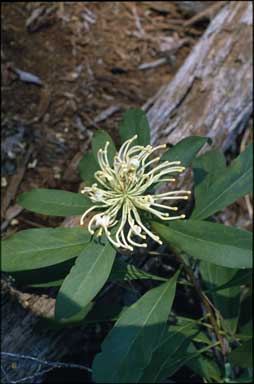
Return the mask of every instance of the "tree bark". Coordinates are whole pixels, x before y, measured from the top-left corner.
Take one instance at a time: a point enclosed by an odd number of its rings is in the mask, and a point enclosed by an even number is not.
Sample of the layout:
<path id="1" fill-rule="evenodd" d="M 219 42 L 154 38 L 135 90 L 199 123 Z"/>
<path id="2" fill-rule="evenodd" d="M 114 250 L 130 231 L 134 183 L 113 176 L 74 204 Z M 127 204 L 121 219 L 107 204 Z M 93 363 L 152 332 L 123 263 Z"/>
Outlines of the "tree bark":
<path id="1" fill-rule="evenodd" d="M 214 141 L 213 146 L 226 150 L 232 142 L 236 136 L 245 126 L 250 116 L 252 109 L 252 6 L 251 2 L 239 1 L 231 1 L 223 8 L 213 20 L 206 31 L 172 81 L 161 89 L 143 108 L 147 113 L 152 129 L 151 133 L 152 143 L 170 143 L 174 144 L 185 137 L 192 135 L 210 136 Z M 52 315 L 55 300 L 47 296 L 20 292 L 4 281 L 2 308 L 3 319 L 2 330 L 2 351 L 29 355 L 44 359 L 60 359 L 67 354 L 68 349 L 86 341 L 81 327 L 57 331 L 40 326 L 40 315 L 48 316 Z M 36 366 L 22 359 L 19 369 L 15 369 L 4 360 L 3 365 L 6 372 L 13 381 L 35 373 Z M 65 226 L 77 225 L 77 220 L 70 222 L 65 221 Z M 2 383 L 7 382 L 6 377 L 2 377 Z M 42 377 L 37 377 L 37 382 L 42 382 Z"/>

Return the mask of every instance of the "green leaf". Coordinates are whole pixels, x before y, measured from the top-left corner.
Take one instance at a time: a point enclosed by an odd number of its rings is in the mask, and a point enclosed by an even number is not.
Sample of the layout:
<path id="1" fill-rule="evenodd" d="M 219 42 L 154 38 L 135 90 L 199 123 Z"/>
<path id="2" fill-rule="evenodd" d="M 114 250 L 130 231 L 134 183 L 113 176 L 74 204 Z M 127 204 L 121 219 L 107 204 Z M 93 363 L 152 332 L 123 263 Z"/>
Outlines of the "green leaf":
<path id="1" fill-rule="evenodd" d="M 170 377 L 185 364 L 188 364 L 198 358 L 205 351 L 212 347 L 209 339 L 207 343 L 207 336 L 200 329 L 193 320 L 184 320 L 181 325 L 174 326 L 170 325 L 157 344 L 152 356 L 152 358 L 149 364 L 145 369 L 142 376 L 139 381 L 141 383 L 156 383 L 160 382 L 164 379 Z M 199 350 L 191 347 L 192 343 L 194 340 L 198 342 L 204 342 L 209 345 Z"/>
<path id="2" fill-rule="evenodd" d="M 245 341 L 252 338 L 253 330 L 253 323 L 252 318 L 249 322 L 240 327 L 239 333 L 237 333 L 237 337 L 238 337 L 240 341 Z"/>
<path id="3" fill-rule="evenodd" d="M 222 315 L 224 328 L 232 333 L 236 332 L 240 311 L 240 287 L 238 286 L 223 289 L 219 291 L 214 291 L 215 287 L 221 286 L 231 281 L 238 271 L 237 269 L 227 268 L 206 262 L 202 261 L 200 264 L 200 272 L 205 286 L 208 290 L 208 296 L 212 299 L 213 303 L 220 313 Z"/>
<path id="4" fill-rule="evenodd" d="M 252 270 L 238 270 L 229 281 L 221 285 L 216 286 L 213 290 L 218 291 L 228 288 L 234 287 L 236 286 L 247 285 L 252 284 L 252 277 L 253 273 Z"/>
<path id="5" fill-rule="evenodd" d="M 110 143 L 108 147 L 108 155 L 109 163 L 113 163 L 114 156 L 116 152 L 115 144 L 114 143 L 111 137 L 107 132 L 102 130 L 97 130 L 99 131 L 96 131 L 92 139 L 92 151 L 93 155 L 97 162 L 97 154 L 99 149 L 104 149 L 105 145 L 107 141 Z"/>
<path id="6" fill-rule="evenodd" d="M 87 324 L 92 324 L 100 322 L 111 321 L 116 321 L 124 311 L 125 311 L 127 307 L 123 307 L 125 306 L 119 304 L 112 301 L 112 296 L 108 295 L 106 295 L 96 300 L 95 304 L 93 308 L 89 313 L 83 321 Z"/>
<path id="7" fill-rule="evenodd" d="M 162 155 L 161 161 L 181 161 L 182 165 L 186 167 L 190 165 L 192 161 L 200 150 L 206 143 L 211 144 L 212 140 L 211 139 L 207 137 L 196 136 L 192 136 L 190 137 L 184 138 L 184 139 L 177 143 L 174 147 L 170 148 L 167 152 Z"/>
<path id="8" fill-rule="evenodd" d="M 178 272 L 169 281 L 149 291 L 123 313 L 111 331 L 107 336 L 102 345 L 102 352 L 97 355 L 93 363 L 93 378 L 95 382 L 104 382 L 116 383 L 137 382 L 141 376 L 144 368 L 147 366 L 151 359 L 153 351 L 164 330 L 173 301 L 175 295 L 176 283 Z"/>
<path id="9" fill-rule="evenodd" d="M 57 320 L 61 320 L 70 318 L 76 315 L 84 308 L 85 308 L 96 295 L 105 283 L 110 273 L 114 260 L 116 251 L 108 241 L 105 246 L 99 243 L 91 242 L 81 253 L 76 260 L 75 264 L 65 279 L 58 293 L 56 301 L 55 316 Z"/>
<path id="10" fill-rule="evenodd" d="M 239 322 L 239 329 L 240 335 L 238 336 L 242 339 L 246 337 L 247 336 L 248 337 L 253 336 L 253 321 L 252 317 L 253 309 L 253 296 L 252 289 L 249 288 L 246 292 L 245 290 L 243 297 L 241 299 L 240 315 Z"/>
<path id="11" fill-rule="evenodd" d="M 167 281 L 168 279 L 151 274 L 148 273 L 142 270 L 137 268 L 132 264 L 128 264 L 117 258 L 115 261 L 111 272 L 109 278 L 110 281 L 127 280 L 149 279 L 153 280 L 162 281 Z"/>
<path id="12" fill-rule="evenodd" d="M 245 151 L 238 156 L 226 170 L 225 172 L 221 172 L 207 190 L 206 194 L 200 194 L 200 198 L 196 200 L 195 208 L 192 214 L 192 219 L 203 219 L 208 217 L 234 202 L 241 197 L 252 191 L 253 185 L 253 154 L 252 145 L 250 144 Z"/>
<path id="13" fill-rule="evenodd" d="M 242 280 L 239 274 L 243 274 L 242 278 L 246 278 L 246 272 L 250 274 L 250 271 L 240 271 L 219 266 L 205 262 L 200 262 L 201 274 L 209 291 L 210 298 L 211 298 L 224 319 L 223 324 L 224 326 L 234 333 L 236 329 L 238 321 L 240 304 L 240 294 L 239 279 Z M 197 205 L 209 192 L 210 189 L 220 175 L 224 175 L 227 171 L 225 159 L 222 153 L 218 151 L 211 151 L 206 154 L 194 160 L 193 165 L 195 185 L 195 200 Z"/>
<path id="14" fill-rule="evenodd" d="M 51 328 L 56 328 L 70 326 L 79 326 L 82 324 L 80 323 L 85 323 L 84 319 L 86 318 L 93 309 L 95 305 L 95 302 L 91 302 L 74 314 L 69 317 L 63 318 L 65 317 L 61 318 L 55 317 L 50 319 L 49 324 Z"/>
<path id="15" fill-rule="evenodd" d="M 154 349 L 150 362 L 145 368 L 141 377 L 138 382 L 141 383 L 156 383 L 160 382 L 164 378 L 172 376 L 181 364 L 176 366 L 175 363 L 175 358 L 180 355 L 183 356 L 187 348 L 191 341 L 191 337 L 197 333 L 197 329 L 193 328 L 193 323 L 189 323 L 175 328 L 170 326 L 158 342 Z M 187 335 L 183 330 L 187 329 Z"/>
<path id="16" fill-rule="evenodd" d="M 179 220 L 167 225 L 156 222 L 152 222 L 152 227 L 165 241 L 196 258 L 204 260 L 214 264 L 232 268 L 252 268 L 252 233 L 220 224 L 202 221 L 192 220 Z"/>
<path id="17" fill-rule="evenodd" d="M 73 265 L 76 258 L 72 258 L 61 263 L 56 264 L 48 267 L 30 270 L 25 271 L 13 272 L 9 273 L 15 280 L 17 284 L 24 284 L 30 286 L 41 288 L 43 287 L 47 287 L 60 286 L 62 283 L 65 276 L 66 276 Z"/>
<path id="18" fill-rule="evenodd" d="M 57 321 L 55 317 L 51 318 L 46 317 L 42 319 L 43 323 L 48 327 L 55 329 L 66 327 L 80 326 L 99 323 L 108 322 L 115 322 L 119 317 L 123 311 L 127 308 L 120 304 L 118 298 L 114 299 L 111 295 L 102 295 L 101 297 L 97 297 L 91 302 L 80 312 L 76 315 L 70 318 L 63 320 Z"/>
<path id="19" fill-rule="evenodd" d="M 18 196 L 17 203 L 21 205 L 24 208 L 31 211 L 42 214 L 56 216 L 66 216 L 79 215 L 85 212 L 88 208 L 92 206 L 92 202 L 88 198 L 81 194 L 77 193 L 69 192 L 61 190 L 49 189 L 34 189 Z"/>
<path id="20" fill-rule="evenodd" d="M 180 332 L 186 337 L 192 337 L 193 341 L 198 342 L 196 343 L 201 343 L 209 345 L 211 342 L 207 335 L 206 334 L 202 329 L 199 324 L 197 320 L 189 319 L 191 318 L 181 317 L 177 316 L 177 325 L 170 325 L 169 329 L 171 333 L 172 332 Z"/>
<path id="21" fill-rule="evenodd" d="M 46 326 L 54 329 L 77 326 L 81 327 L 80 326 L 106 322 L 114 322 L 118 319 L 120 315 L 126 308 L 114 303 L 108 302 L 106 306 L 101 300 L 97 300 L 89 303 L 87 307 L 86 307 L 80 312 L 74 316 L 70 318 L 62 320 L 56 320 L 56 318 L 43 318 L 43 322 L 44 322 Z"/>
<path id="22" fill-rule="evenodd" d="M 145 146 L 150 144 L 150 129 L 148 121 L 145 112 L 139 109 L 131 109 L 124 113 L 123 119 L 120 124 L 119 129 L 122 143 L 131 138 L 137 133 L 138 137 L 134 144 Z"/>
<path id="23" fill-rule="evenodd" d="M 235 365 L 239 366 L 243 368 L 252 368 L 253 366 L 253 341 L 252 339 L 247 341 L 240 346 L 238 347 L 229 354 L 229 360 Z"/>
<path id="24" fill-rule="evenodd" d="M 52 267 L 26 272 L 16 273 L 11 275 L 19 282 L 24 282 L 28 285 L 37 288 L 60 286 L 62 285 L 64 279 L 73 265 L 76 259 L 71 259 L 61 265 L 57 265 Z M 156 275 L 150 274 L 136 267 L 132 264 L 128 264 L 116 257 L 111 272 L 108 278 L 109 281 L 113 282 L 125 280 L 131 280 L 148 279 L 160 281 L 167 281 L 168 279 L 161 277 Z"/>
<path id="25" fill-rule="evenodd" d="M 207 346 L 194 352 L 190 353 L 186 352 L 187 349 L 187 352 L 190 344 L 188 339 L 186 339 L 183 343 L 180 348 L 170 361 L 166 360 L 167 364 L 163 365 L 163 370 L 159 372 L 161 372 L 161 379 L 171 376 L 183 366 L 186 365 L 194 360 L 196 360 L 201 354 L 205 352 L 214 346 L 214 345 Z"/>
<path id="26" fill-rule="evenodd" d="M 115 297 L 108 295 L 98 295 L 84 308 L 80 312 L 73 316 L 67 319 L 63 319 L 59 320 L 54 317 L 45 317 L 41 318 L 42 326 L 51 328 L 56 329 L 67 327 L 80 326 L 93 324 L 107 322 L 115 322 L 120 316 L 127 307 L 123 305 L 119 297 Z"/>
<path id="27" fill-rule="evenodd" d="M 203 196 L 209 192 L 209 189 L 214 182 L 216 181 L 217 177 L 226 171 L 226 160 L 223 154 L 216 150 L 212 150 L 199 157 L 194 160 L 192 165 L 194 174 L 195 194 L 195 198 L 196 204 L 199 204 L 199 201 L 202 200 Z"/>
<path id="28" fill-rule="evenodd" d="M 62 284 L 64 280 L 63 278 L 61 279 L 54 279 L 47 282 L 33 283 L 25 284 L 29 286 L 30 286 L 34 288 L 41 288 L 56 287 L 60 287 Z"/>
<path id="29" fill-rule="evenodd" d="M 88 231 L 82 228 L 44 228 L 42 229 L 30 229 L 19 232 L 9 239 L 2 241 L 2 250 L 1 269 L 5 272 L 14 272 L 32 270 L 46 267 L 61 263 L 78 255 L 89 243 L 91 236 Z"/>
<path id="30" fill-rule="evenodd" d="M 79 164 L 79 168 L 80 174 L 81 179 L 86 182 L 86 185 L 90 185 L 96 182 L 96 180 L 94 176 L 95 172 L 99 170 L 99 166 L 97 160 L 94 156 L 92 152 L 90 151 L 84 155 Z"/>
<path id="31" fill-rule="evenodd" d="M 222 382 L 222 375 L 220 369 L 216 363 L 212 360 L 206 357 L 201 354 L 194 359 L 193 358 L 186 364 L 189 369 L 190 369 L 201 377 L 206 379 L 206 382 L 210 383 L 214 381 L 218 383 Z M 188 353 L 193 354 L 198 353 L 198 350 L 193 343 L 190 343 L 190 344 L 187 350 Z"/>

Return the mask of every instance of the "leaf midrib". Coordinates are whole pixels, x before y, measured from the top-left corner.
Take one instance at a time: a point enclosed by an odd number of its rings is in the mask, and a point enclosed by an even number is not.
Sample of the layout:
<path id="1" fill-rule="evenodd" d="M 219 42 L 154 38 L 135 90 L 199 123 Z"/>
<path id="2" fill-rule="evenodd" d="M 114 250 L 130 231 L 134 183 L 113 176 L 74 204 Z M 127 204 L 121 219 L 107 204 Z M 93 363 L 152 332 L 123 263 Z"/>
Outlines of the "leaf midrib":
<path id="1" fill-rule="evenodd" d="M 169 227 L 169 229 L 181 235 L 181 236 L 193 239 L 196 241 L 199 241 L 208 243 L 218 245 L 222 245 L 227 246 L 238 249 L 250 250 L 250 248 L 246 248 L 238 247 L 237 246 L 226 243 L 215 242 L 215 241 L 210 240 L 206 240 L 202 238 L 191 236 L 193 235 L 185 234 L 185 233 Z M 169 240 L 165 240 L 168 241 L 169 243 Z M 162 236 L 163 238 L 163 235 Z"/>
<path id="2" fill-rule="evenodd" d="M 85 208 L 81 203 L 79 204 L 71 204 L 73 203 L 67 204 L 57 202 L 57 206 L 61 206 L 71 208 L 82 208 L 86 209 Z M 52 205 L 55 206 L 55 202 L 52 201 L 52 200 L 48 202 L 49 201 L 45 200 L 42 202 L 48 205 Z"/>
<path id="3" fill-rule="evenodd" d="M 89 270 L 85 277 L 81 282 L 77 291 L 76 292 L 75 296 L 74 294 L 74 300 L 79 294 L 79 292 L 83 284 L 91 274 L 95 267 L 98 263 L 100 259 L 103 255 L 105 250 L 106 250 L 107 246 L 105 246 L 100 252 L 96 260 L 93 264 L 91 268 Z M 77 262 L 76 267 L 78 267 L 78 259 Z"/>
<path id="4" fill-rule="evenodd" d="M 75 202 L 73 205 L 71 201 L 69 204 L 60 201 L 60 203 L 56 198 L 53 202 L 53 199 L 47 200 L 48 199 L 43 199 L 38 203 L 41 204 L 41 203 L 53 206 L 57 203 L 57 206 L 60 206 L 74 208 L 84 208 L 85 210 L 85 206 L 83 206 L 81 202 L 78 204 Z M 37 200 L 36 197 L 32 197 L 34 198 L 29 200 Z M 86 201 L 86 203 L 88 202 L 87 199 L 84 199 L 84 204 Z M 22 205 L 23 204 L 22 200 L 21 198 L 20 205 Z M 40 205 L 39 204 L 38 209 L 39 209 Z"/>
<path id="5" fill-rule="evenodd" d="M 21 252 L 17 252 L 16 250 L 15 254 L 17 255 L 17 254 L 21 255 L 26 254 L 32 254 L 35 252 L 40 252 L 56 250 L 64 248 L 73 247 L 80 245 L 84 245 L 88 243 L 89 241 L 89 240 L 86 242 L 82 241 L 75 243 L 70 244 L 62 245 L 58 247 L 40 248 L 35 248 L 32 250 L 25 251 L 27 250 L 25 250 Z M 14 249 L 9 245 L 7 243 L 6 248 L 12 251 Z"/>

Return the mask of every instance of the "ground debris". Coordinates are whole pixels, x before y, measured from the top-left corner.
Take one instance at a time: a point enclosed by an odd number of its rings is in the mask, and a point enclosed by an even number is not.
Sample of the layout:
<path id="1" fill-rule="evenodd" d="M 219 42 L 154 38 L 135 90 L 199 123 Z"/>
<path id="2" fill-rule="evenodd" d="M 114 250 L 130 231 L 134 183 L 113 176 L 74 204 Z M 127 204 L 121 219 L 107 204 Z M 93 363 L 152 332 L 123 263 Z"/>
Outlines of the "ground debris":
<path id="1" fill-rule="evenodd" d="M 184 22 L 184 27 L 189 26 L 204 19 L 211 19 L 221 8 L 223 6 L 226 4 L 226 1 L 218 1 L 214 2 L 211 2 L 214 4 L 211 4 L 206 8 L 202 10 L 195 15 L 190 19 L 189 19 Z"/>
<path id="2" fill-rule="evenodd" d="M 119 106 L 112 106 L 102 111 L 100 114 L 95 117 L 94 122 L 97 123 L 101 122 L 105 120 L 112 115 L 117 112 L 121 109 Z"/>
<path id="3" fill-rule="evenodd" d="M 18 167 L 17 172 L 16 174 L 12 176 L 12 177 L 5 193 L 2 201 L 1 212 L 2 218 L 4 218 L 7 210 L 10 204 L 15 198 L 20 184 L 24 176 L 26 169 L 26 165 L 33 151 L 33 147 L 31 146 L 27 151 L 24 160 L 23 160 L 21 165 Z"/>
<path id="4" fill-rule="evenodd" d="M 143 63 L 138 66 L 138 69 L 143 70 L 154 68 L 155 68 L 159 66 L 167 63 L 167 59 L 165 58 L 161 58 L 159 59 L 149 63 Z"/>
<path id="5" fill-rule="evenodd" d="M 57 6 L 55 5 L 48 7 L 46 5 L 42 5 L 33 9 L 31 14 L 27 20 L 26 21 L 26 27 L 29 32 L 35 32 L 42 28 L 43 27 L 51 25 L 56 19 L 56 17 L 55 13 L 57 9 Z"/>
<path id="6" fill-rule="evenodd" d="M 14 68 L 15 73 L 18 75 L 20 80 L 24 82 L 38 85 L 42 85 L 42 80 L 37 76 L 28 72 L 21 70 L 17 68 Z"/>

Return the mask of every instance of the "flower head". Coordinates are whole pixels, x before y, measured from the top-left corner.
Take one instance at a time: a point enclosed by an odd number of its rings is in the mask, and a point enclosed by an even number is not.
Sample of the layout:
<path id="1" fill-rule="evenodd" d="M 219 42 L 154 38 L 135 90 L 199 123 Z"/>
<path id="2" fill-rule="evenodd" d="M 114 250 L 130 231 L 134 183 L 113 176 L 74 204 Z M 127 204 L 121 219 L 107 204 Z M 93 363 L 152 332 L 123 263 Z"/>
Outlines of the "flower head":
<path id="1" fill-rule="evenodd" d="M 154 148 L 151 146 L 131 145 L 137 139 L 136 135 L 124 143 L 114 158 L 113 165 L 110 165 L 107 154 L 109 142 L 106 142 L 104 149 L 99 150 L 97 155 L 100 169 L 95 173 L 95 177 L 98 182 L 89 187 L 85 187 L 81 192 L 87 194 L 94 205 L 85 212 L 81 217 L 80 224 L 83 225 L 84 219 L 88 213 L 96 210 L 100 210 L 89 220 L 88 229 L 90 233 L 100 236 L 104 233 L 113 245 L 127 249 L 133 250 L 133 246 L 142 247 L 147 247 L 146 242 L 141 243 L 134 240 L 134 238 L 139 238 L 145 240 L 147 236 L 161 244 L 160 238 L 146 227 L 142 221 L 140 215 L 141 210 L 149 212 L 155 216 L 162 220 L 172 220 L 185 218 L 185 215 L 171 216 L 169 212 L 176 211 L 178 208 L 174 206 L 163 205 L 162 202 L 179 199 L 187 200 L 191 191 L 173 191 L 157 194 L 146 194 L 148 189 L 154 184 L 161 182 L 176 181 L 169 175 L 172 173 L 181 172 L 185 170 L 180 161 L 171 162 L 167 161 L 161 162 L 151 170 L 151 165 L 159 161 L 160 157 L 149 159 L 152 153 L 157 150 L 166 147 L 166 145 L 160 145 Z M 117 227 L 113 235 L 110 229 L 114 227 Z"/>

